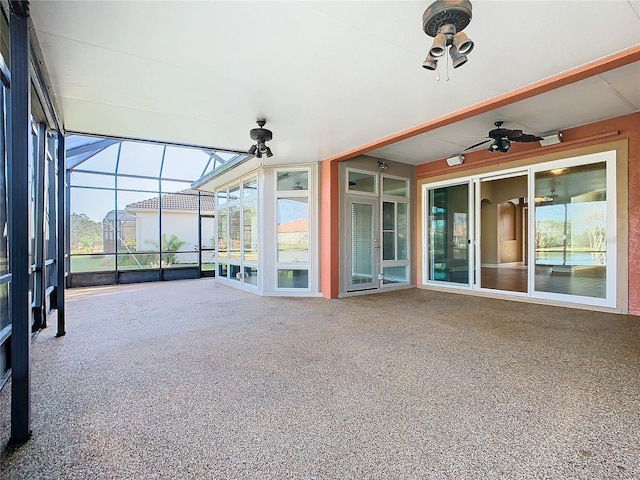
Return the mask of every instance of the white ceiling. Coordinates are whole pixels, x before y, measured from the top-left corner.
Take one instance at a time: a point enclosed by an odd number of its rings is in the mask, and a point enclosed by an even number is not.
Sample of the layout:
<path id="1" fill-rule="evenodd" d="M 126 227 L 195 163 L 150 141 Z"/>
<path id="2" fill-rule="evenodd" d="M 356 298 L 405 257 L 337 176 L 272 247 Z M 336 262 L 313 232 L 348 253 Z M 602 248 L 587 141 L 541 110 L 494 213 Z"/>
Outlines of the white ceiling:
<path id="1" fill-rule="evenodd" d="M 258 117 L 265 116 L 275 139 L 269 143 L 275 154 L 268 163 L 316 162 L 604 57 L 640 45 L 640 0 L 572 1 L 511 0 L 507 1 L 473 0 L 473 19 L 465 31 L 476 43 L 467 64 L 449 72 L 450 80 L 446 81 L 446 68 L 440 67 L 441 80 L 436 82 L 436 73 L 420 67 L 433 40 L 421 30 L 422 14 L 432 1 L 228 1 L 139 1 L 30 1 L 30 11 L 60 117 L 67 131 L 244 150 L 252 144 L 248 133 Z M 640 110 L 640 63 L 636 63 L 377 150 L 373 154 L 415 165 L 449 156 L 478 141 L 498 120 L 506 120 L 505 126 L 540 134 Z"/>

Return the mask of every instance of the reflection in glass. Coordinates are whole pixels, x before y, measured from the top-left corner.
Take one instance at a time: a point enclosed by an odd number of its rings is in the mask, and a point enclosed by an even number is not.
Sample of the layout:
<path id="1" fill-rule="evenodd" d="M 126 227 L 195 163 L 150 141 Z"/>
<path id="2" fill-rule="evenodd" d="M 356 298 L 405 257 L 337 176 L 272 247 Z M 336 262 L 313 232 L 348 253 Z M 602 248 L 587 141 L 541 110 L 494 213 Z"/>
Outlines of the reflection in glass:
<path id="1" fill-rule="evenodd" d="M 256 177 L 248 179 L 243 182 L 243 194 L 244 198 L 248 198 L 253 197 L 257 195 L 258 182 Z"/>
<path id="2" fill-rule="evenodd" d="M 241 277 L 240 274 L 240 266 L 238 265 L 231 264 L 229 267 L 229 278 L 232 280 L 238 281 L 239 282 Z"/>
<path id="3" fill-rule="evenodd" d="M 228 257 L 228 209 L 221 209 L 218 213 L 218 255 L 221 257 Z"/>
<path id="4" fill-rule="evenodd" d="M 348 170 L 348 190 L 351 191 L 367 193 L 377 193 L 377 174 L 364 173 L 352 171 Z"/>
<path id="5" fill-rule="evenodd" d="M 308 288 L 309 284 L 308 274 L 308 270 L 304 269 L 278 269 L 278 288 Z"/>
<path id="6" fill-rule="evenodd" d="M 428 252 L 429 266 L 428 279 L 432 281 L 438 281 L 467 284 L 469 283 L 468 205 L 468 184 L 429 189 L 428 219 L 429 231 L 429 243 Z"/>
<path id="7" fill-rule="evenodd" d="M 544 171 L 535 173 L 535 260 L 536 266 L 535 291 L 551 292 L 601 298 L 606 297 L 607 249 L 607 236 L 611 234 L 608 230 L 607 217 L 606 163 L 602 162 L 555 170 Z"/>
<path id="8" fill-rule="evenodd" d="M 309 262 L 309 213 L 308 198 L 279 198 L 277 201 L 277 250 L 278 254 L 277 261 L 280 263 L 305 263 Z"/>
<path id="9" fill-rule="evenodd" d="M 243 276 L 243 280 L 245 284 L 248 284 L 256 286 L 258 285 L 258 271 L 256 267 L 251 267 L 245 266 L 244 269 Z"/>
<path id="10" fill-rule="evenodd" d="M 409 234 L 408 229 L 408 203 L 397 203 L 397 253 L 396 260 L 408 260 L 408 238 Z"/>
<path id="11" fill-rule="evenodd" d="M 384 177 L 382 178 L 383 186 L 383 194 L 397 196 L 408 197 L 408 182 L 407 180 Z"/>
<path id="12" fill-rule="evenodd" d="M 277 173 L 277 191 L 297 191 L 308 190 L 308 171 L 304 170 L 305 171 L 285 171 Z"/>
<path id="13" fill-rule="evenodd" d="M 407 283 L 409 281 L 408 274 L 408 266 L 393 266 L 389 267 L 383 267 L 383 284 Z"/>
<path id="14" fill-rule="evenodd" d="M 229 202 L 240 199 L 240 186 L 238 185 L 234 185 L 230 187 L 229 186 L 228 195 Z"/>
<path id="15" fill-rule="evenodd" d="M 229 208 L 229 256 L 233 259 L 240 259 L 241 247 L 241 213 L 240 206 L 236 205 Z"/>
<path id="16" fill-rule="evenodd" d="M 243 259 L 247 261 L 258 261 L 258 238 L 259 234 L 258 227 L 258 217 L 257 208 L 258 210 L 257 200 L 243 203 L 244 221 L 244 238 Z"/>
<path id="17" fill-rule="evenodd" d="M 226 205 L 227 201 L 227 193 L 226 189 L 217 192 L 217 205 L 220 206 Z"/>
<path id="18" fill-rule="evenodd" d="M 483 180 L 480 184 L 480 256 L 481 260 L 480 271 L 480 287 L 487 289 L 518 292 L 528 292 L 528 270 L 525 266 L 527 261 L 528 235 L 529 230 L 527 221 L 529 208 L 526 198 L 528 194 L 528 176 L 520 173 L 508 177 Z"/>
<path id="19" fill-rule="evenodd" d="M 225 280 L 228 276 L 228 265 L 225 263 L 218 263 L 218 267 L 216 275 L 219 278 L 225 278 Z"/>

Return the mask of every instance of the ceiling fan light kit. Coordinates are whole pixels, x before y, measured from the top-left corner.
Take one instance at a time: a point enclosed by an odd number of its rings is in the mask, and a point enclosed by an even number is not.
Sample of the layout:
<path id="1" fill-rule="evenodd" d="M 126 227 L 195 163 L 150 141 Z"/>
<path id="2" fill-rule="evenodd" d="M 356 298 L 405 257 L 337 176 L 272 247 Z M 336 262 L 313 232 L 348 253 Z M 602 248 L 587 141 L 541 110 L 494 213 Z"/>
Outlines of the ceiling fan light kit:
<path id="1" fill-rule="evenodd" d="M 247 153 L 260 159 L 264 155 L 272 158 L 273 154 L 270 148 L 266 146 L 266 142 L 272 140 L 273 136 L 272 132 L 270 130 L 263 128 L 266 123 L 266 119 L 258 119 L 257 122 L 259 128 L 255 128 L 250 131 L 250 138 L 257 143 L 251 146 Z"/>
<path id="2" fill-rule="evenodd" d="M 435 0 L 425 11 L 423 15 L 423 31 L 434 39 L 428 54 L 422 65 L 426 69 L 436 71 L 438 60 L 444 56 L 448 47 L 452 62 L 453 68 L 457 68 L 468 61 L 466 55 L 472 51 L 474 43 L 462 30 L 470 23 L 472 16 L 472 6 L 470 0 Z"/>

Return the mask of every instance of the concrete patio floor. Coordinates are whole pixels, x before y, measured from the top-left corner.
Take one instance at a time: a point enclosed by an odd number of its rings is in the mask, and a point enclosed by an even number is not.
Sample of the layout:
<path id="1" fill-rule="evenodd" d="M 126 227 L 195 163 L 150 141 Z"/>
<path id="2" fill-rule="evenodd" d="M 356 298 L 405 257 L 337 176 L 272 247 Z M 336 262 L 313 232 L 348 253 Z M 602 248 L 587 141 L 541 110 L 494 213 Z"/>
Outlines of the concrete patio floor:
<path id="1" fill-rule="evenodd" d="M 67 336 L 55 339 L 55 325 L 41 332 L 32 344 L 32 439 L 20 447 L 8 447 L 10 382 L 0 393 L 2 457 L 1 479 L 311 479 L 640 479 L 640 318 L 411 289 L 339 300 L 260 297 L 217 284 L 213 278 L 171 282 L 68 290 L 67 295 Z"/>

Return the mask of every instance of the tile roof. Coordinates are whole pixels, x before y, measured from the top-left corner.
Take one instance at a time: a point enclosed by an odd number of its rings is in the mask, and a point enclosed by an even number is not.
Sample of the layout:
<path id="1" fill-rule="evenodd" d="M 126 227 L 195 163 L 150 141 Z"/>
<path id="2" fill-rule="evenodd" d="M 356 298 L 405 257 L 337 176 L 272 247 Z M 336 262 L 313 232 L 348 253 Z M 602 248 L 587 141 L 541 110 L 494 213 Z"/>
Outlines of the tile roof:
<path id="1" fill-rule="evenodd" d="M 162 195 L 162 210 L 192 211 L 196 212 L 198 207 L 198 193 L 201 193 L 201 212 L 213 213 L 215 210 L 215 197 L 210 194 L 206 194 L 193 189 L 187 189 L 181 191 Z M 156 196 L 142 201 L 132 203 L 126 206 L 126 210 L 151 209 L 158 209 L 160 205 L 160 198 Z"/>

